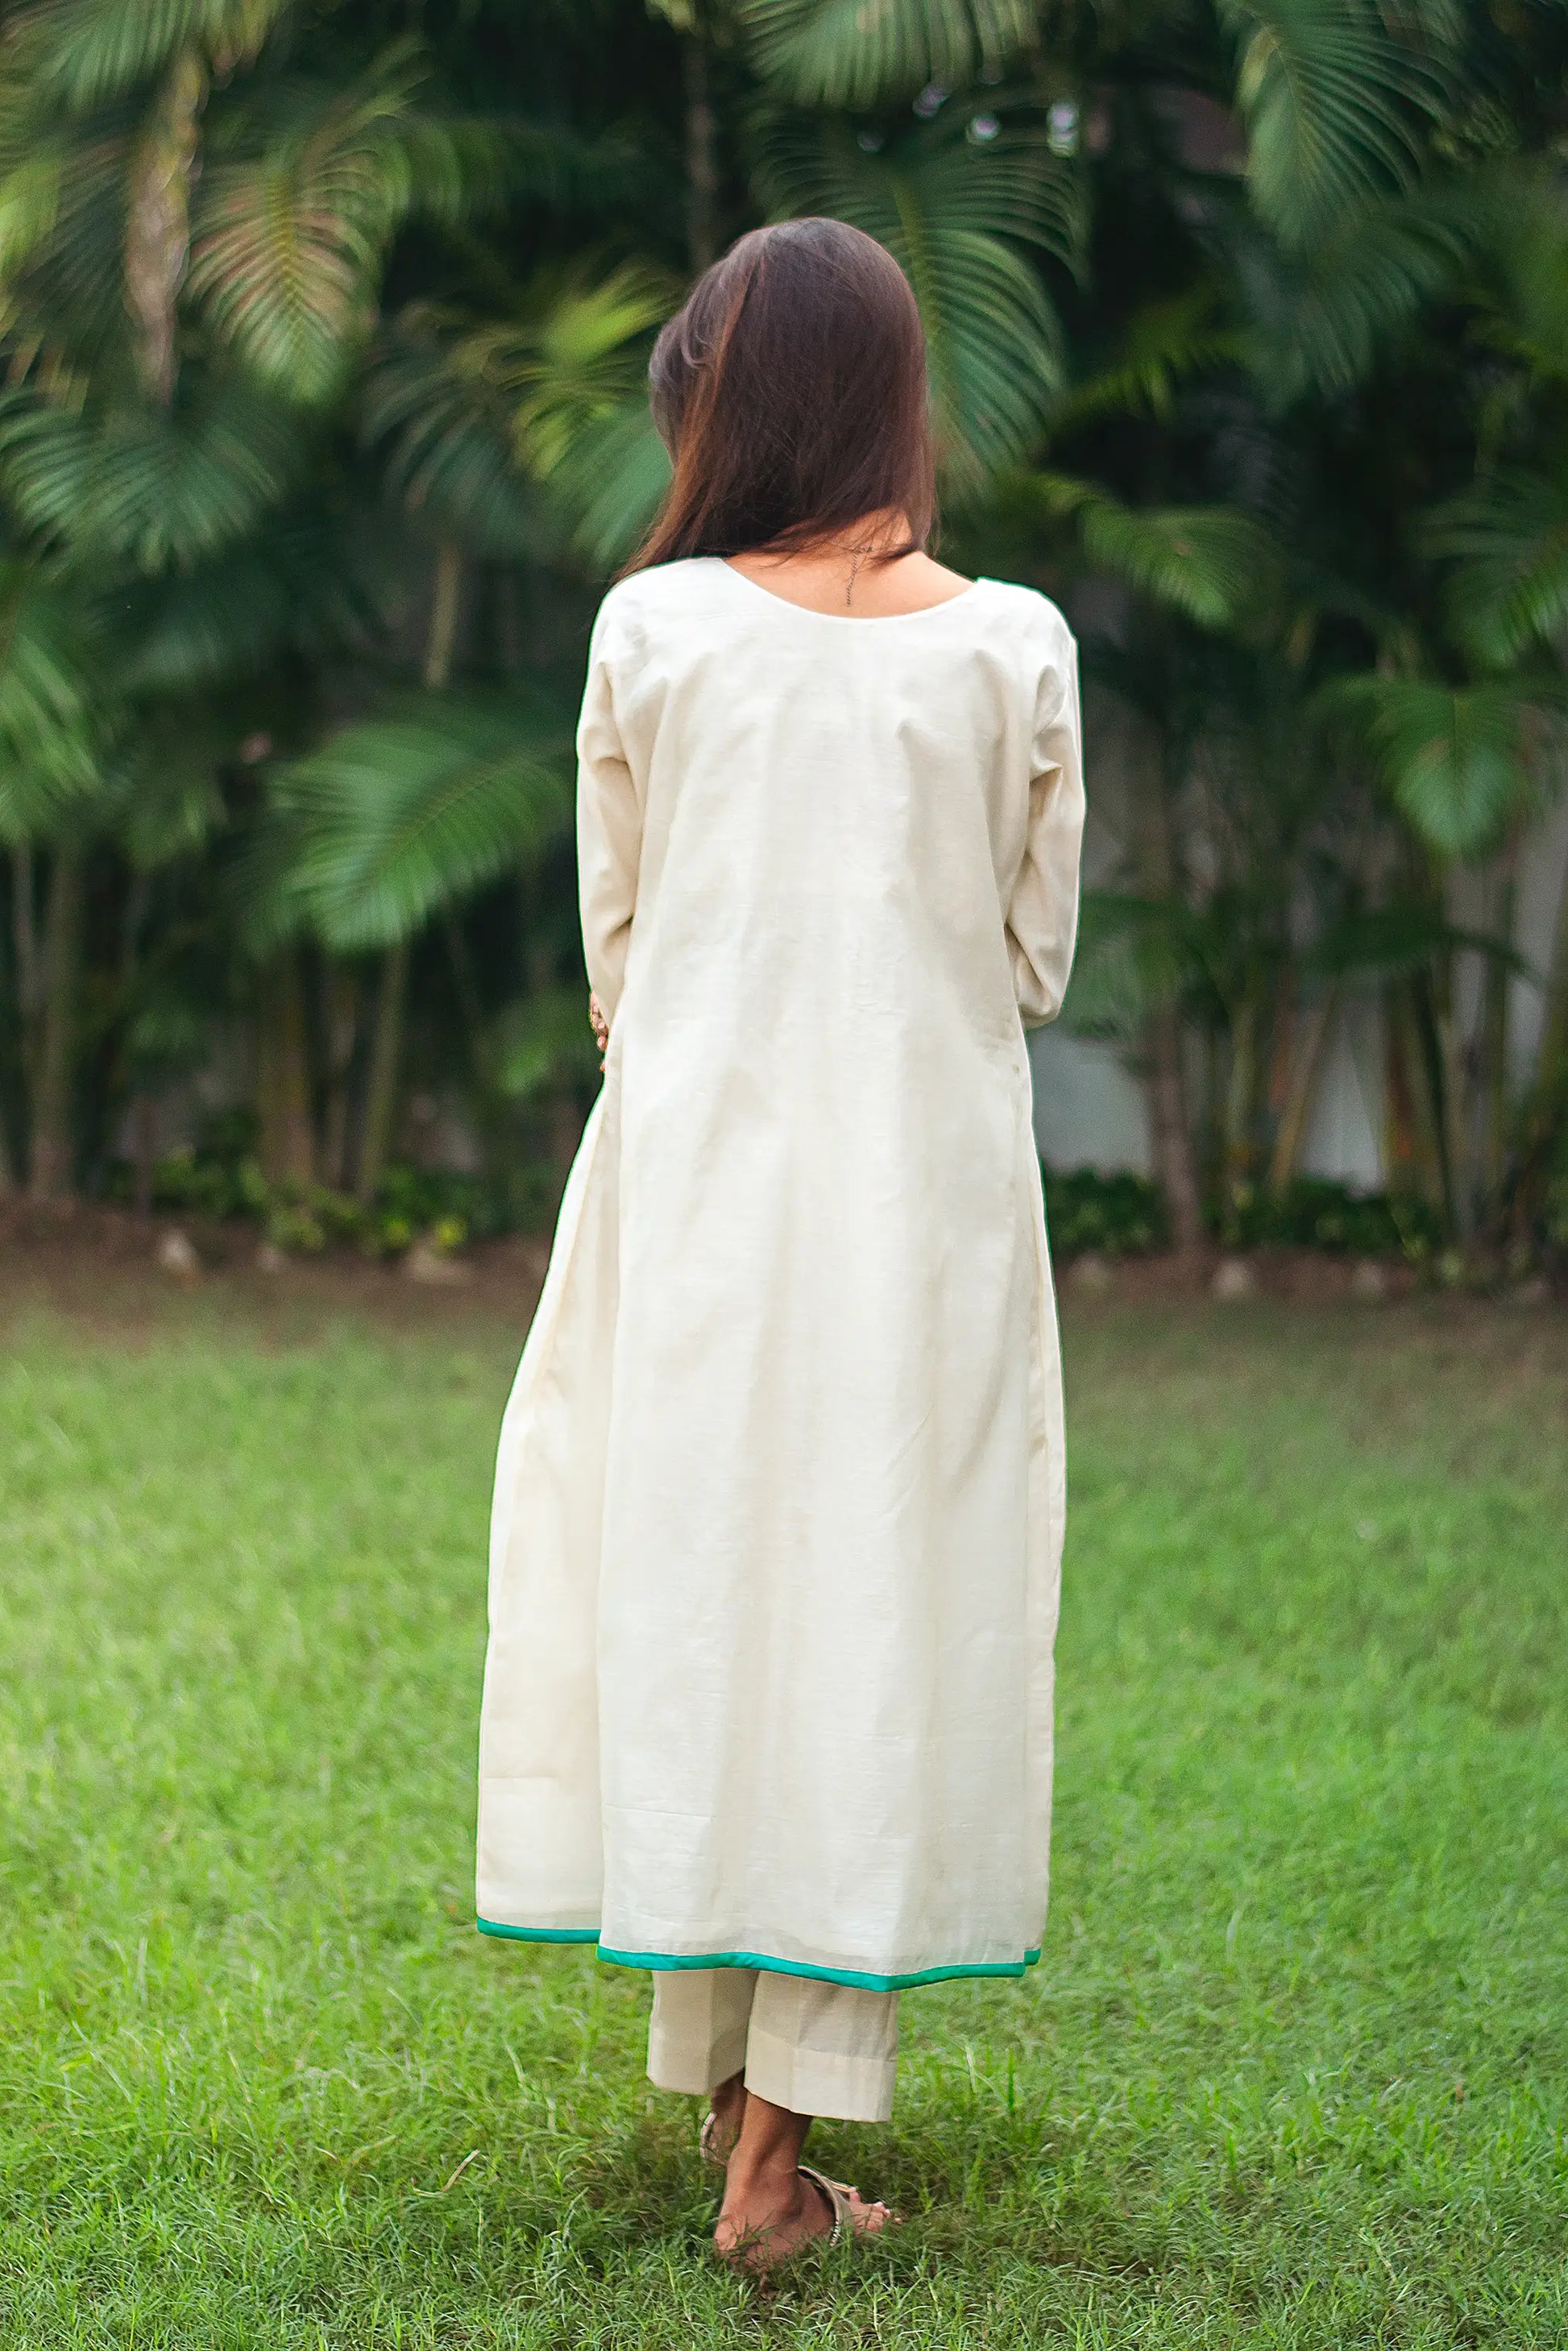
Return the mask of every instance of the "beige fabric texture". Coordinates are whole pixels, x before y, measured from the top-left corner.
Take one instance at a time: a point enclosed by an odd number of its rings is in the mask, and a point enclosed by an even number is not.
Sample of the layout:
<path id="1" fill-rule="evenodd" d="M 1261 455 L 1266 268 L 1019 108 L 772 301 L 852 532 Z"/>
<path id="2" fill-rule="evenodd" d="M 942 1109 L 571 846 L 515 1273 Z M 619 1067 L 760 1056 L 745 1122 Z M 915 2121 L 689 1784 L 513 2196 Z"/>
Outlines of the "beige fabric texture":
<path id="1" fill-rule="evenodd" d="M 597 1934 L 606 1956 L 768 1959 L 887 1987 L 927 1975 L 1020 1969 L 1040 1946 L 1047 1901 L 1055 1636 L 1065 1488 L 1060 1367 L 1023 1024 L 1058 1009 L 1073 951 L 1082 807 L 1075 647 L 1059 611 L 1035 592 L 986 580 L 932 611 L 873 620 L 791 607 L 715 559 L 640 573 L 611 591 L 595 626 L 580 737 L 579 858 L 587 971 L 612 1025 L 604 1081 L 565 1191 L 549 1274 L 506 1415 L 497 1466 L 481 1757 L 478 1912 L 503 1930 Z"/>
<path id="2" fill-rule="evenodd" d="M 898 1995 L 773 1972 L 729 1968 L 655 1972 L 647 2074 L 658 2088 L 703 2096 L 743 2069 L 747 2089 L 793 2113 L 862 2122 L 886 2122 L 893 2111 L 898 2035 Z"/>

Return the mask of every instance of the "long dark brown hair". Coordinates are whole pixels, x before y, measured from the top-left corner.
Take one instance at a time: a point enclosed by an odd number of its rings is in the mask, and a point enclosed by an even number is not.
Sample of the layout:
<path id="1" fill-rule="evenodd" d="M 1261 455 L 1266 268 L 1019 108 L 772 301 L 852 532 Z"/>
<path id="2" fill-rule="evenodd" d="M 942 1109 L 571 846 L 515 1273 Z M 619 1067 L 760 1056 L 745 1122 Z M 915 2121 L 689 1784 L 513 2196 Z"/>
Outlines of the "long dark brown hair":
<path id="1" fill-rule="evenodd" d="M 761 549 L 793 551 L 817 545 L 870 515 L 890 511 L 907 518 L 909 538 L 877 552 L 895 556 L 925 545 L 935 520 L 935 493 L 924 334 L 911 287 L 891 255 L 872 237 L 835 219 L 806 218 L 749 232 L 707 271 L 657 339 L 649 371 L 653 419 L 674 460 L 674 479 L 660 515 L 628 571 L 692 556 L 724 556 Z"/>

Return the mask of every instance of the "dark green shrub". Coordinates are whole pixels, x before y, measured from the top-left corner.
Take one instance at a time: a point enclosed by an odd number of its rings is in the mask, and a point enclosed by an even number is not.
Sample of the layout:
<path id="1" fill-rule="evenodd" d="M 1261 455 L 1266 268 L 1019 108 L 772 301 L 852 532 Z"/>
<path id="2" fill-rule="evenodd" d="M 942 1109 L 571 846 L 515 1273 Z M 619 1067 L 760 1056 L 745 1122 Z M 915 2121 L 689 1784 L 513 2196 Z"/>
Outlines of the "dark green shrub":
<path id="1" fill-rule="evenodd" d="M 1226 1207 L 1212 1206 L 1207 1219 L 1211 1232 L 1231 1248 L 1296 1248 L 1366 1257 L 1404 1256 L 1416 1263 L 1428 1262 L 1440 1251 L 1444 1237 L 1440 1219 L 1424 1203 L 1406 1197 L 1356 1193 L 1340 1181 L 1300 1176 L 1277 1198 L 1253 1187 L 1241 1187 Z M 1103 1174 L 1089 1168 L 1067 1172 L 1043 1169 L 1049 1233 L 1053 1252 L 1063 1258 L 1092 1251 L 1110 1257 L 1143 1254 L 1167 1246 L 1168 1225 L 1159 1187 L 1150 1179 L 1132 1173 Z"/>
<path id="2" fill-rule="evenodd" d="M 1341 1181 L 1300 1176 L 1278 1197 L 1251 1186 L 1239 1187 L 1228 1203 L 1210 1218 L 1214 1229 L 1229 1245 L 1242 1247 L 1291 1247 L 1368 1257 L 1402 1255 L 1422 1262 L 1442 1246 L 1442 1222 L 1426 1204 L 1413 1197 L 1356 1193 Z"/>
<path id="3" fill-rule="evenodd" d="M 153 1207 L 217 1220 L 241 1218 L 257 1222 L 275 1245 L 296 1253 L 315 1254 L 333 1245 L 355 1245 L 373 1254 L 397 1255 L 423 1235 L 442 1248 L 548 1226 L 559 1189 L 559 1176 L 549 1166 L 521 1162 L 498 1177 L 397 1164 L 387 1169 L 369 1207 L 331 1187 L 267 1182 L 255 1155 L 255 1121 L 246 1114 L 224 1113 L 206 1123 L 197 1142 L 167 1155 L 154 1170 Z M 129 1161 L 109 1164 L 107 1196 L 125 1203 L 133 1196 L 133 1175 Z"/>
<path id="4" fill-rule="evenodd" d="M 1168 1235 L 1165 1207 L 1158 1186 L 1150 1179 L 1126 1171 L 1107 1175 L 1088 1167 L 1067 1172 L 1042 1168 L 1048 1230 L 1053 1253 L 1065 1257 L 1093 1251 L 1106 1256 L 1140 1255 L 1165 1246 Z"/>

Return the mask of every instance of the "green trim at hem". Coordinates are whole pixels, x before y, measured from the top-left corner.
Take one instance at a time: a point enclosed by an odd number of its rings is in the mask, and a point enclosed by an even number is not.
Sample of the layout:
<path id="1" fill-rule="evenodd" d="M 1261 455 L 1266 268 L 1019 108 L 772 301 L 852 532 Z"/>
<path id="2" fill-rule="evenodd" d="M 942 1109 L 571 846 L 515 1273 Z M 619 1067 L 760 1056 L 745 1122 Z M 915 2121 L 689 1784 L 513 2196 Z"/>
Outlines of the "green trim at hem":
<path id="1" fill-rule="evenodd" d="M 689 1956 L 618 1951 L 599 1943 L 597 1956 L 602 1962 L 658 1972 L 737 1967 L 833 1982 L 883 1992 L 901 1991 L 942 1981 L 977 1977 L 1018 1979 L 1040 1959 L 1040 1948 L 1031 1949 L 1017 1962 L 956 1963 L 908 1973 L 886 1975 L 811 1965 L 750 1952 L 727 1952 Z M 500 1925 L 479 1917 L 478 1931 L 505 1938 L 557 1943 L 598 1943 L 598 1930 L 529 1928 Z"/>
<path id="2" fill-rule="evenodd" d="M 572 1944 L 597 1944 L 598 1928 L 562 1929 L 510 1926 L 478 1918 L 476 1922 L 479 1932 L 497 1938 L 538 1942 Z"/>

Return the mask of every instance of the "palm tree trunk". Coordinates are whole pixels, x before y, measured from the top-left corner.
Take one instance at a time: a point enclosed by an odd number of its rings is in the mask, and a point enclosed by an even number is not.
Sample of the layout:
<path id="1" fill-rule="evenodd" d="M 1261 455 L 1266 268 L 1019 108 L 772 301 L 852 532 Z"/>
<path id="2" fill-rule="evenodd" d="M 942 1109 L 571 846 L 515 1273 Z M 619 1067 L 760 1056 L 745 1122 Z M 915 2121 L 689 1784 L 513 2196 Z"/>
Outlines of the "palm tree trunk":
<path id="1" fill-rule="evenodd" d="M 1300 1029 L 1291 1056 L 1285 1094 L 1269 1169 L 1268 1188 L 1271 1196 L 1281 1198 L 1296 1176 L 1327 1042 L 1339 1000 L 1338 983 L 1327 983 Z"/>
<path id="2" fill-rule="evenodd" d="M 33 1096 L 29 1192 L 36 1202 L 57 1203 L 69 1197 L 74 1170 L 73 1101 L 78 1004 L 85 916 L 85 863 L 79 851 L 63 844 L 53 856 L 45 915 L 40 962 L 40 1028 Z"/>
<path id="3" fill-rule="evenodd" d="M 39 971 L 35 912 L 36 883 L 31 844 L 24 841 L 16 843 L 12 852 L 12 914 L 14 954 L 16 974 L 24 1060 L 29 1060 L 36 1041 L 35 1031 L 39 1002 Z"/>
<path id="4" fill-rule="evenodd" d="M 1536 1209 L 1541 1177 L 1558 1123 L 1568 1114 L 1568 872 L 1564 872 L 1535 1067 L 1521 1123 L 1519 1178 L 1512 1223 L 1522 1238 Z"/>
<path id="5" fill-rule="evenodd" d="M 378 984 L 360 1160 L 354 1196 L 365 1206 L 372 1201 L 384 1170 L 393 1128 L 402 1052 L 410 946 L 405 939 L 386 950 Z M 423 682 L 428 691 L 440 691 L 449 683 L 461 611 L 463 566 L 461 550 L 452 542 L 443 542 L 436 549 Z"/>
<path id="6" fill-rule="evenodd" d="M 385 1167 L 392 1135 L 400 1069 L 409 954 L 407 942 L 400 942 L 385 952 L 379 977 L 362 1136 L 354 1196 L 364 1206 L 372 1203 Z"/>
<path id="7" fill-rule="evenodd" d="M 1201 1252 L 1204 1241 L 1201 1199 L 1188 1116 L 1179 1011 L 1173 1000 L 1155 1008 L 1145 1022 L 1143 1047 L 1145 1088 L 1155 1172 L 1166 1202 L 1172 1241 L 1178 1254 L 1190 1259 Z"/>
<path id="8" fill-rule="evenodd" d="M 1381 1027 L 1384 1067 L 1382 1167 L 1385 1188 L 1391 1194 L 1423 1192 L 1417 1127 L 1406 1036 L 1406 1011 L 1401 987 L 1390 982 L 1383 989 Z"/>
<path id="9" fill-rule="evenodd" d="M 449 684 L 460 611 L 463 569 L 462 551 L 452 542 L 443 542 L 436 550 L 433 573 L 431 610 L 422 681 L 428 690 L 440 691 Z"/>
<path id="10" fill-rule="evenodd" d="M 1492 956 L 1487 966 L 1483 1017 L 1483 1050 L 1479 1056 L 1476 1080 L 1483 1087 L 1485 1222 L 1491 1228 L 1500 1223 L 1511 1135 L 1510 1069 L 1511 973 L 1501 956 Z M 1517 914 L 1516 844 L 1511 841 L 1500 861 L 1498 905 L 1490 925 L 1495 935 L 1512 945 Z"/>
<path id="11" fill-rule="evenodd" d="M 1187 1106 L 1183 1034 L 1179 1006 L 1174 993 L 1150 1008 L 1144 1022 L 1141 1056 L 1154 1172 L 1165 1200 L 1172 1243 L 1180 1257 L 1192 1259 L 1201 1252 L 1204 1242 L 1201 1195 Z M 1148 728 L 1135 768 L 1139 802 L 1138 845 L 1142 888 L 1150 899 L 1169 902 L 1176 890 L 1176 864 L 1163 746 Z"/>
<path id="12" fill-rule="evenodd" d="M 1423 979 L 1417 977 L 1392 986 L 1388 995 L 1387 1034 L 1390 1075 L 1396 1101 L 1408 1135 L 1408 1147 L 1403 1161 L 1420 1196 L 1439 1218 L 1450 1214 L 1446 1153 L 1441 1113 L 1440 1048 L 1436 1020 Z"/>
<path id="13" fill-rule="evenodd" d="M 481 1074 L 481 1041 L 484 1024 L 483 1000 L 471 949 L 457 912 L 448 908 L 443 919 L 443 929 L 460 1012 L 464 1024 L 470 1067 L 476 1080 Z"/>
<path id="14" fill-rule="evenodd" d="M 1475 1207 L 1467 1115 L 1470 1093 L 1467 1083 L 1465 1042 L 1457 1011 L 1451 954 L 1445 959 L 1449 967 L 1433 1000 L 1441 1078 L 1439 1126 L 1445 1174 L 1447 1210 L 1455 1240 L 1463 1248 L 1472 1238 L 1475 1228 Z"/>
<path id="15" fill-rule="evenodd" d="M 131 1147 L 133 1177 L 132 1203 L 133 1214 L 141 1218 L 149 1217 L 152 1211 L 157 1155 L 157 1102 L 150 1088 L 142 1087 L 133 1096 L 131 1106 Z"/>
<path id="16" fill-rule="evenodd" d="M 26 1097 L 29 1090 L 33 1067 L 37 991 L 33 864 L 30 844 L 19 841 L 10 851 L 12 954 L 16 980 L 15 1054 Z M 5 1131 L 0 1125 L 0 1196 L 21 1188 L 21 1164 L 14 1160 Z"/>
<path id="17" fill-rule="evenodd" d="M 20 1188 L 19 1172 L 12 1152 L 4 1101 L 0 1099 L 0 1205 L 15 1196 Z"/>
<path id="18" fill-rule="evenodd" d="M 175 54 L 135 147 L 130 171 L 124 256 L 126 303 L 133 323 L 133 355 L 143 392 L 149 399 L 166 408 L 172 398 L 176 371 L 177 301 L 189 259 L 191 185 L 195 165 L 199 120 L 207 92 L 207 67 L 194 47 Z"/>
<path id="19" fill-rule="evenodd" d="M 323 1181 L 340 1190 L 348 1190 L 353 1178 L 350 1164 L 350 1078 L 359 1028 L 359 991 L 354 972 L 343 963 L 332 959 L 326 964 L 323 978 L 321 1014 L 325 1067 L 320 1166 Z"/>
<path id="20" fill-rule="evenodd" d="M 1225 1096 L 1222 1154 L 1225 1214 L 1228 1219 L 1251 1173 L 1251 1125 L 1258 1087 L 1258 1037 L 1262 1008 L 1257 989 L 1250 980 L 1231 1025 L 1231 1062 Z"/>
<path id="21" fill-rule="evenodd" d="M 717 255 L 716 204 L 717 174 L 715 149 L 716 119 L 710 91 L 707 57 L 699 31 L 694 31 L 684 42 L 684 69 L 685 114 L 687 240 L 690 266 L 695 275 L 706 270 Z"/>
<path id="22" fill-rule="evenodd" d="M 310 1112 L 308 1035 L 303 980 L 298 952 L 287 949 L 263 975 L 258 999 L 257 1072 L 260 1163 L 268 1182 L 308 1186 L 315 1180 L 315 1141 Z"/>

